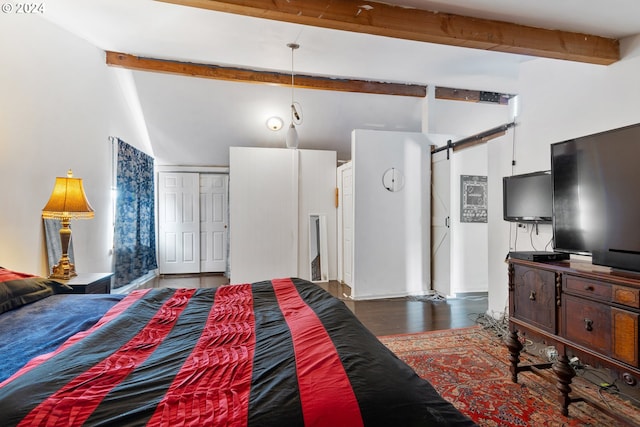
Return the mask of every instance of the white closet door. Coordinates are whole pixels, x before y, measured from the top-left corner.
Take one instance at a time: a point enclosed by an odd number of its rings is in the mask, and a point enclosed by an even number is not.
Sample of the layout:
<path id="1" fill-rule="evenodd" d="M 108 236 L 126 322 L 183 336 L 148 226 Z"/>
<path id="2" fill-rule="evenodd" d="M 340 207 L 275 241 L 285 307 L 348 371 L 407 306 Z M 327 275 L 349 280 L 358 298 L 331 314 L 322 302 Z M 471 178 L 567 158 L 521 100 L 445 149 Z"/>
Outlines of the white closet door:
<path id="1" fill-rule="evenodd" d="M 199 173 L 159 173 L 159 212 L 158 216 L 159 226 L 159 236 L 158 240 L 159 252 L 159 274 L 190 273 L 198 273 L 200 269 L 200 229 L 199 206 Z"/>
<path id="2" fill-rule="evenodd" d="M 228 216 L 228 175 L 220 174 L 200 174 L 200 272 L 226 272 L 227 256 Z"/>
<path id="3" fill-rule="evenodd" d="M 277 278 L 297 276 L 298 254 L 298 150 L 266 148 L 230 147 L 230 191 L 229 195 L 230 215 L 230 279 L 232 283 L 244 283 Z"/>

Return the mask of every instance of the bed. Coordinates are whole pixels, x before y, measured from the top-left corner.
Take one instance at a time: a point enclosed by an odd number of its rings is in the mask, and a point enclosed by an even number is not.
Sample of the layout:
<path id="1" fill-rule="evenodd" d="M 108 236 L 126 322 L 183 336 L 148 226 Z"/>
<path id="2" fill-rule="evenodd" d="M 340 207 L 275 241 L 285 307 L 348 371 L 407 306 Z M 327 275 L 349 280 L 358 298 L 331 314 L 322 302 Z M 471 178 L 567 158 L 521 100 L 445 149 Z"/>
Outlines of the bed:
<path id="1" fill-rule="evenodd" d="M 150 289 L 134 291 L 126 295 L 68 295 L 62 284 L 42 278 L 3 275 L 0 268 L 0 298 L 11 303 L 0 305 L 0 339 L 3 358 L 0 381 L 0 424 L 4 426 L 26 425 L 69 426 L 77 425 L 150 426 L 433 426 L 471 426 L 476 425 L 441 397 L 429 383 L 421 379 L 371 334 L 343 303 L 313 283 L 295 278 L 276 279 L 249 284 L 227 285 L 214 289 Z M 20 289 L 36 290 L 37 297 L 25 292 L 16 296 Z"/>

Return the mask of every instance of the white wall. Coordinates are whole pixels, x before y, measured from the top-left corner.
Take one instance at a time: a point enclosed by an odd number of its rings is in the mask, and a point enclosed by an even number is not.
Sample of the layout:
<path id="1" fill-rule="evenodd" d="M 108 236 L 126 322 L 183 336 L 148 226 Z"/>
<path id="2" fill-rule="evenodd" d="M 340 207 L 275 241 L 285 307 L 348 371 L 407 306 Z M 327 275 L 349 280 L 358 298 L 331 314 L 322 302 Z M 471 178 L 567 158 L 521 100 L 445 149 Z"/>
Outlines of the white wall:
<path id="1" fill-rule="evenodd" d="M 116 72 L 105 65 L 104 52 L 35 15 L 0 14 L 0 51 L 3 57 L 0 69 L 0 115 L 0 179 L 4 183 L 0 199 L 0 266 L 37 274 L 47 274 L 41 211 L 48 199 L 56 176 L 64 176 L 69 168 L 83 180 L 87 196 L 95 211 L 95 219 L 72 221 L 76 268 L 80 272 L 111 272 L 111 211 L 110 206 L 111 168 L 109 136 L 118 136 L 135 147 L 140 139 L 140 130 L 132 121 L 130 108 L 122 93 Z"/>
<path id="2" fill-rule="evenodd" d="M 454 138 L 452 142 L 482 132 L 509 122 L 510 112 L 509 106 L 490 103 L 480 103 L 457 101 L 442 99 L 434 99 L 429 109 L 430 113 L 429 118 L 429 133 L 436 133 L 443 134 L 458 135 L 458 138 Z"/>
<path id="3" fill-rule="evenodd" d="M 352 155 L 354 194 L 354 237 L 353 250 L 354 268 L 352 286 L 352 298 L 357 299 L 425 294 L 430 288 L 430 161 L 429 143 L 424 134 L 419 133 L 355 130 L 352 134 Z M 391 192 L 383 187 L 382 178 L 385 171 L 392 167 L 401 170 L 405 177 L 405 186 L 401 191 Z"/>
<path id="4" fill-rule="evenodd" d="M 602 66 L 544 59 L 538 59 L 521 64 L 519 91 L 521 105 L 515 137 L 515 154 L 516 164 L 515 173 L 550 169 L 550 156 L 549 145 L 555 142 L 640 122 L 640 47 L 640 36 L 621 41 L 622 60 L 610 66 Z M 508 248 L 508 224 L 492 216 L 489 226 L 490 245 L 489 272 L 489 313 L 502 313 L 505 309 L 505 302 L 508 296 L 507 281 L 507 267 L 503 261 Z M 511 160 L 511 144 L 490 144 L 489 176 L 495 179 L 509 167 L 504 165 Z M 519 237 L 518 250 L 527 250 L 526 240 Z M 544 236 L 540 240 L 551 237 L 550 227 L 545 225 Z"/>
<path id="5" fill-rule="evenodd" d="M 453 153 L 451 164 L 451 213 L 450 217 L 451 231 L 451 293 L 455 294 L 463 292 L 486 292 L 488 288 L 487 252 L 488 236 L 488 228 L 487 223 L 461 223 L 461 175 L 472 175 L 487 176 L 487 144 L 482 144 Z M 489 192 L 487 199 L 491 200 L 495 195 Z M 494 126 L 489 126 L 486 130 Z"/>

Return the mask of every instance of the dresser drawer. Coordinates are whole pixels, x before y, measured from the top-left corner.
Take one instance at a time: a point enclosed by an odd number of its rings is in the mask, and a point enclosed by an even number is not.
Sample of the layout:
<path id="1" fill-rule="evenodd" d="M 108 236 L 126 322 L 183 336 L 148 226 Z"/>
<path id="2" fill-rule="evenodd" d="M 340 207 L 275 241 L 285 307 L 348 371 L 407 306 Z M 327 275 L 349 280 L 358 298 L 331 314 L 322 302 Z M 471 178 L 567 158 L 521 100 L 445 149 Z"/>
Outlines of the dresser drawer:
<path id="1" fill-rule="evenodd" d="M 612 308 L 613 336 L 613 357 L 619 360 L 634 366 L 639 366 L 639 337 L 638 333 L 639 321 L 639 317 L 638 313 L 628 311 L 615 308 Z"/>
<path id="2" fill-rule="evenodd" d="M 635 308 L 640 308 L 640 290 L 632 288 L 621 286 L 613 286 L 613 302 L 623 305 Z"/>
<path id="3" fill-rule="evenodd" d="M 578 277 L 566 275 L 563 282 L 563 291 L 578 294 L 607 302 L 611 301 L 612 289 L 611 285 L 605 283 L 592 281 Z"/>
<path id="4" fill-rule="evenodd" d="M 609 354 L 611 351 L 611 337 L 612 325 L 611 306 L 565 294 L 562 299 L 563 329 L 563 336 L 571 341 L 604 354 Z"/>

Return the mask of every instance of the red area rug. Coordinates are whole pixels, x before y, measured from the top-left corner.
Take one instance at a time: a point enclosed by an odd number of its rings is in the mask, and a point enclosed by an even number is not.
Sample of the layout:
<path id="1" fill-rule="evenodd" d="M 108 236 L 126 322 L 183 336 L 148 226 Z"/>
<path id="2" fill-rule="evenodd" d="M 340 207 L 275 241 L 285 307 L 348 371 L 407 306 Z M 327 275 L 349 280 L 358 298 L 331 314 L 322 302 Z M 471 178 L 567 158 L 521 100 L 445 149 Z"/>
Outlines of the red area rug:
<path id="1" fill-rule="evenodd" d="M 586 426 L 609 427 L 621 425 L 619 421 L 614 420 L 586 403 L 580 402 L 570 404 L 568 418 L 561 415 L 555 385 L 536 374 L 527 372 L 518 374 L 518 384 L 512 382 L 509 370 L 508 351 L 501 339 L 489 331 L 476 327 L 422 333 L 380 337 L 378 338 L 401 359 L 411 366 L 420 376 L 431 382 L 441 395 L 481 426 L 529 426 L 533 427 L 550 426 Z M 576 376 L 573 383 L 588 394 L 604 400 L 604 404 L 633 419 L 640 427 L 640 410 L 629 403 L 608 393 L 599 393 L 598 387 Z M 522 353 L 521 363 L 540 362 L 535 356 Z"/>

